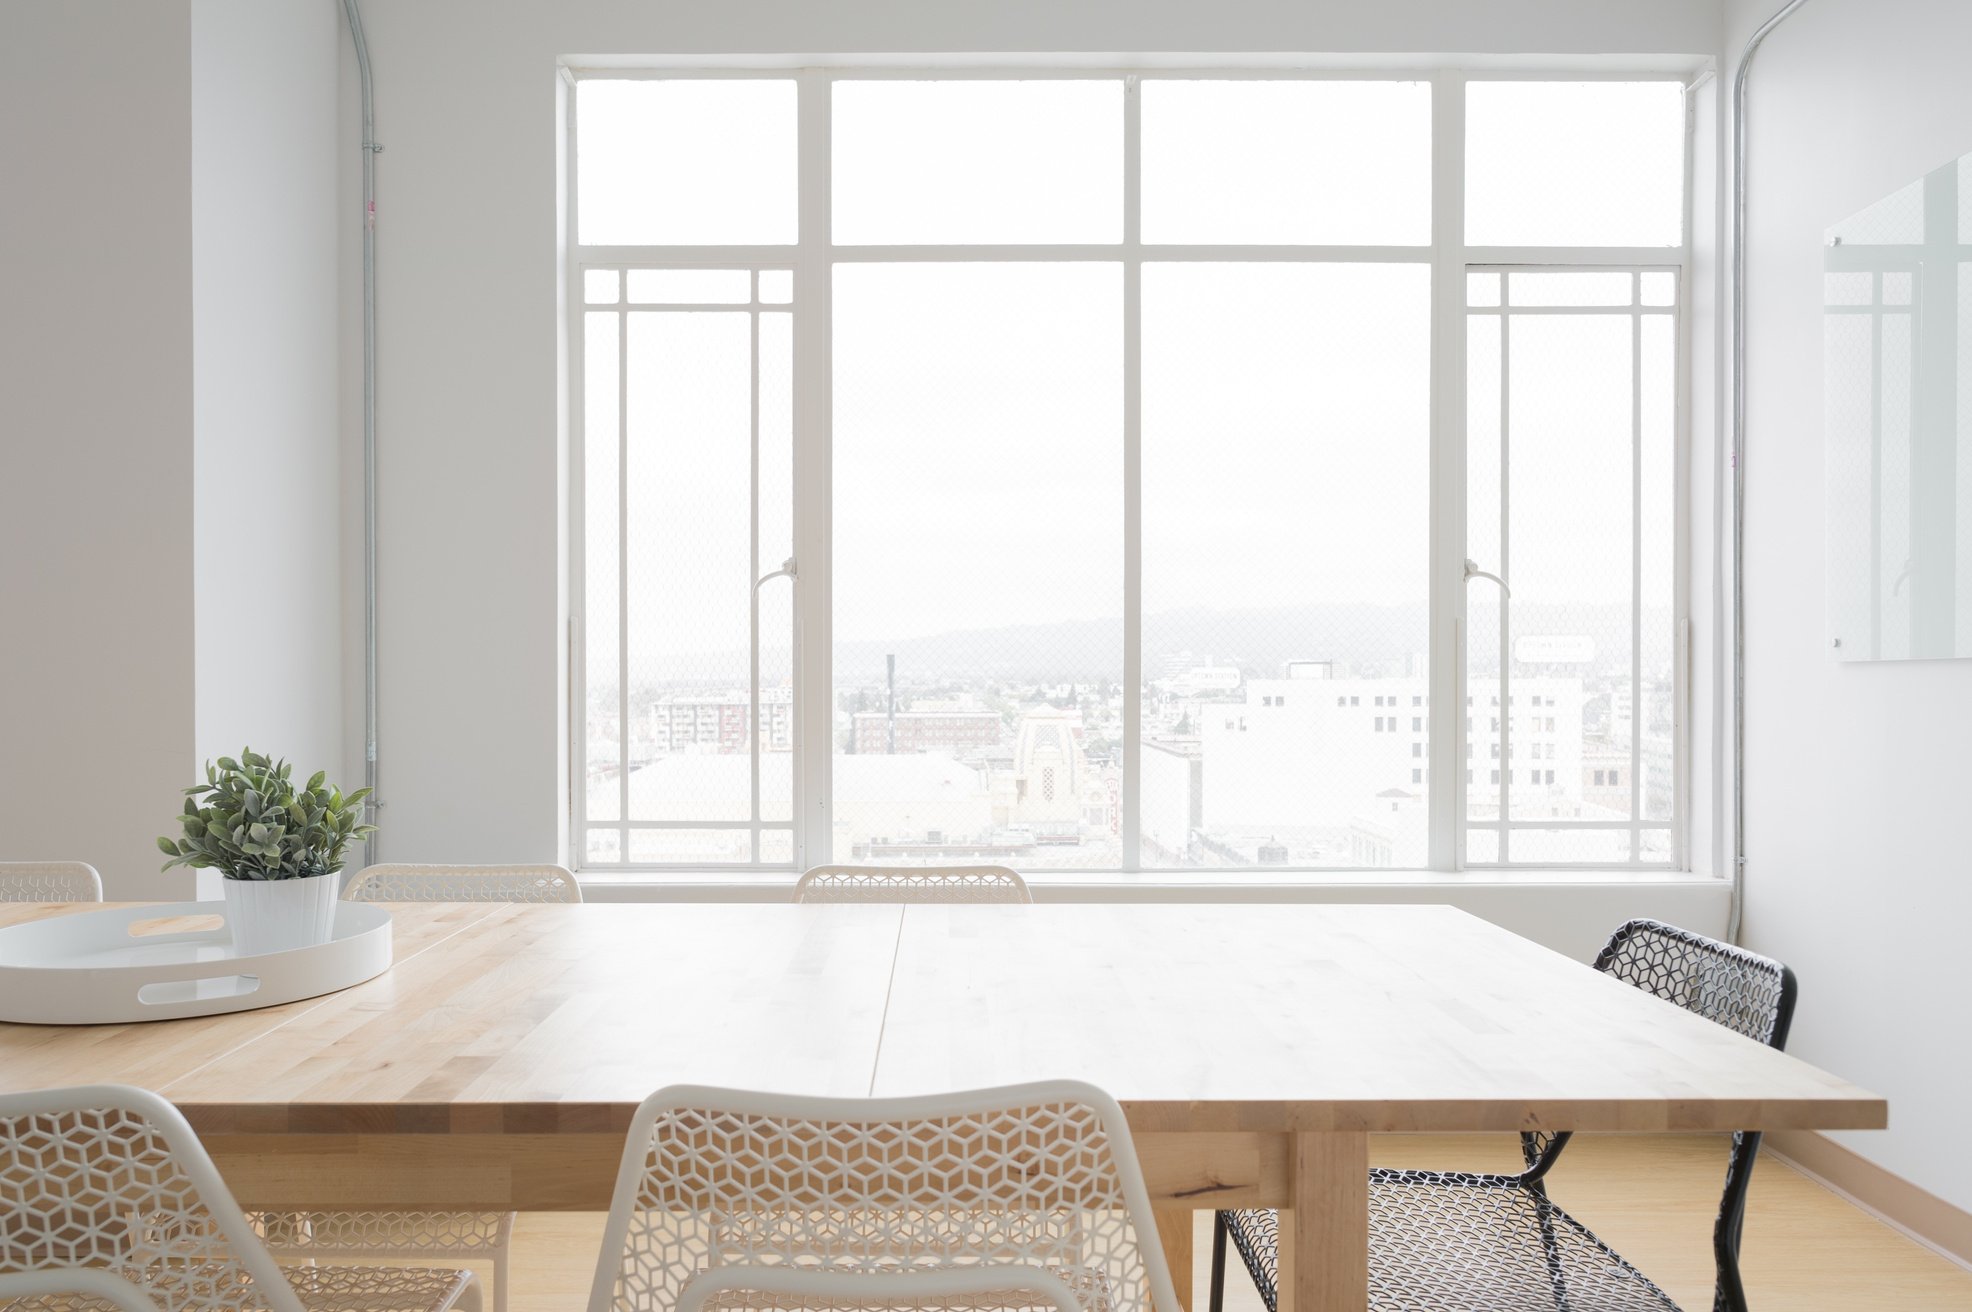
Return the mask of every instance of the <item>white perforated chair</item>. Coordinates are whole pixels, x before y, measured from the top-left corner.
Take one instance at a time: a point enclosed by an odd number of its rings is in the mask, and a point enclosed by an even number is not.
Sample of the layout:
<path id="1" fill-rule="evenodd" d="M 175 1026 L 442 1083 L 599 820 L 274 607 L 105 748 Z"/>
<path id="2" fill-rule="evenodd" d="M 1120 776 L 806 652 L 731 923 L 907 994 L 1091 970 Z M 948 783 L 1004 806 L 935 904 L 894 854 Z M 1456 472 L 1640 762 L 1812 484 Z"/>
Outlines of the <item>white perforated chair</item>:
<path id="1" fill-rule="evenodd" d="M 249 1218 L 274 1252 L 290 1259 L 343 1254 L 415 1260 L 436 1259 L 491 1262 L 495 1312 L 506 1312 L 511 1238 L 515 1217 L 513 1213 L 373 1210 L 253 1213 Z M 364 902 L 445 902 L 580 903 L 581 893 L 573 874 L 561 866 L 390 865 L 371 865 L 353 877 L 342 894 L 345 900 Z"/>
<path id="2" fill-rule="evenodd" d="M 795 887 L 795 901 L 803 903 L 1030 903 L 1034 900 L 1024 879 L 1012 869 L 996 865 L 905 867 L 830 865 L 811 868 L 800 877 Z"/>
<path id="3" fill-rule="evenodd" d="M 590 1312 L 704 1312 L 708 1309 L 962 1309 L 966 1312 L 1180 1312 L 1127 1126 L 1115 1101 L 1091 1085 L 1062 1081 L 913 1098 L 812 1098 L 683 1086 L 661 1090 L 642 1103 L 630 1129 L 589 1304 Z"/>
<path id="4" fill-rule="evenodd" d="M 481 1306 L 478 1281 L 469 1271 L 337 1266 L 282 1268 L 252 1230 L 190 1127 L 176 1109 L 154 1093 L 122 1086 L 90 1086 L 0 1096 L 0 1307 L 10 1309 L 118 1308 L 126 1312 L 438 1312 L 456 1307 L 474 1312 Z"/>
<path id="5" fill-rule="evenodd" d="M 99 873 L 88 863 L 65 861 L 61 862 L 0 862 L 0 903 L 47 902 L 100 902 L 104 899 Z"/>
<path id="6" fill-rule="evenodd" d="M 345 900 L 361 902 L 426 902 L 581 903 L 579 884 L 569 870 L 557 865 L 480 866 L 472 865 L 379 864 L 367 867 L 351 879 L 341 894 Z"/>

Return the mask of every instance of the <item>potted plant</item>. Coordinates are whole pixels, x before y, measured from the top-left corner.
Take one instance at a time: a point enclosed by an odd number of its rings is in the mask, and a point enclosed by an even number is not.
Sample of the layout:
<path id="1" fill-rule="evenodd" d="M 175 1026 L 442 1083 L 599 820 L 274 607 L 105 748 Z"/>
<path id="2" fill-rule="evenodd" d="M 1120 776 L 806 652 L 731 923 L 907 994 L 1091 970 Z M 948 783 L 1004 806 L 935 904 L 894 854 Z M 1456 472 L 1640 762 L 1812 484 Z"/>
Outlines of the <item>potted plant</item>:
<path id="1" fill-rule="evenodd" d="M 172 858 L 164 867 L 212 868 L 222 872 L 227 918 L 237 956 L 255 955 L 326 943 L 332 937 L 340 873 L 348 843 L 376 831 L 362 822 L 368 788 L 345 794 L 324 782 L 325 772 L 316 772 L 300 790 L 291 783 L 291 765 L 248 750 L 206 765 L 206 783 L 186 789 L 181 837 L 158 839 L 159 849 Z"/>

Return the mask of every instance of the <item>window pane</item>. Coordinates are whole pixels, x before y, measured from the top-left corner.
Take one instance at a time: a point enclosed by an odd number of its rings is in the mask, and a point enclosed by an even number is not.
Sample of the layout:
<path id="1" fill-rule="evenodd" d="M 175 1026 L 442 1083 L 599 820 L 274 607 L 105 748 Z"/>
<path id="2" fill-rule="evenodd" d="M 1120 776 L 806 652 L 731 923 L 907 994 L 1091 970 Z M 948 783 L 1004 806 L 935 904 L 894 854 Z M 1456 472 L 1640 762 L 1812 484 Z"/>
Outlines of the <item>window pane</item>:
<path id="1" fill-rule="evenodd" d="M 1123 83 L 1110 81 L 846 81 L 835 83 L 833 98 L 833 239 L 839 244 L 894 244 L 1116 242 L 1122 238 Z"/>
<path id="2" fill-rule="evenodd" d="M 577 83 L 577 178 L 580 241 L 589 244 L 779 244 L 795 242 L 797 221 L 796 90 L 794 81 L 781 79 L 583 80 Z"/>
<path id="3" fill-rule="evenodd" d="M 584 442 L 583 446 L 585 542 L 584 629 L 586 704 L 586 812 L 589 820 L 620 819 L 622 749 L 619 665 L 619 339 L 622 317 L 612 311 L 584 315 Z"/>
<path id="4" fill-rule="evenodd" d="M 759 571 L 762 576 L 780 568 L 794 554 L 793 519 L 792 314 L 777 312 L 759 315 Z M 793 816 L 793 775 L 794 583 L 782 577 L 762 585 L 758 592 L 761 695 L 760 741 L 762 819 L 786 821 Z M 759 856 L 762 862 L 792 861 L 791 853 L 784 857 L 764 845 Z"/>
<path id="5" fill-rule="evenodd" d="M 1510 651 L 1507 766 L 1523 768 L 1508 781 L 1509 817 L 1611 820 L 1631 817 L 1630 745 L 1635 703 L 1632 673 L 1633 458 L 1632 319 L 1626 315 L 1527 316 L 1510 319 L 1507 500 Z M 1543 741 L 1558 745 L 1556 783 L 1529 780 L 1530 749 Z M 1571 768 L 1573 756 L 1584 770 L 1621 767 L 1622 785 L 1587 789 Z M 1530 696 L 1557 701 L 1558 705 L 1532 707 Z"/>
<path id="6" fill-rule="evenodd" d="M 834 853 L 841 860 L 998 858 L 1022 866 L 1116 866 L 1122 652 L 1122 276 L 1118 264 L 873 265 L 837 266 L 834 305 Z"/>
<path id="7" fill-rule="evenodd" d="M 1143 272 L 1144 863 L 1151 866 L 1422 866 L 1426 860 L 1425 780 L 1413 783 L 1413 745 L 1428 742 L 1429 270 L 1415 265 L 1150 263 Z"/>
<path id="8" fill-rule="evenodd" d="M 768 269 L 759 272 L 759 301 L 768 304 L 787 304 L 793 300 L 793 278 L 791 269 Z"/>
<path id="9" fill-rule="evenodd" d="M 1143 240 L 1154 243 L 1302 243 L 1422 245 L 1431 241 L 1430 186 L 1431 128 L 1430 86 L 1421 82 L 1269 80 L 1203 81 L 1148 79 L 1142 83 Z"/>
<path id="10" fill-rule="evenodd" d="M 1577 272 L 1574 283 L 1552 282 L 1541 292 L 1542 310 L 1470 314 L 1467 341 L 1468 554 L 1487 569 L 1497 559 L 1513 590 L 1509 601 L 1491 583 L 1467 585 L 1469 714 L 1475 757 L 1466 807 L 1469 824 L 1497 825 L 1503 806 L 1511 828 L 1501 845 L 1488 836 L 1483 848 L 1509 864 L 1671 863 L 1677 859 L 1668 822 L 1676 819 L 1677 320 L 1672 313 L 1597 310 L 1606 293 Z M 1553 315 L 1547 305 L 1567 306 L 1570 287 L 1587 314 Z M 1481 846 L 1477 829 L 1467 832 L 1468 861 Z M 1585 821 L 1607 829 L 1564 828 Z"/>
<path id="11" fill-rule="evenodd" d="M 1676 528 L 1675 524 L 1676 362 L 1675 322 L 1667 315 L 1643 316 L 1640 325 L 1640 483 L 1639 562 L 1640 580 L 1637 712 L 1632 727 L 1638 743 L 1638 794 L 1642 818 L 1664 821 L 1674 819 L 1675 776 L 1674 729 L 1677 620 L 1675 605 Z"/>
<path id="12" fill-rule="evenodd" d="M 733 312 L 632 312 L 628 317 L 627 509 L 631 742 L 629 820 L 744 820 L 751 815 L 750 757 L 747 750 L 751 569 L 751 315 Z"/>
<path id="13" fill-rule="evenodd" d="M 744 269 L 633 269 L 627 273 L 628 300 L 633 303 L 682 304 L 744 304 L 751 300 L 751 271 Z"/>
<path id="14" fill-rule="evenodd" d="M 1625 271 L 1518 271 L 1508 275 L 1510 303 L 1516 306 L 1543 307 L 1566 306 L 1629 306 L 1634 300 L 1633 274 Z"/>
<path id="15" fill-rule="evenodd" d="M 1501 790 L 1496 775 L 1502 744 L 1500 711 L 1504 637 L 1506 630 L 1504 594 L 1492 580 L 1475 578 L 1465 585 L 1465 704 L 1459 708 L 1466 744 L 1461 765 L 1466 771 L 1466 818 L 1476 825 L 1498 820 Z M 1467 556 L 1479 569 L 1498 575 L 1504 570 L 1502 479 L 1501 340 L 1505 318 L 1493 315 L 1470 316 L 1467 349 Z M 1497 835 L 1476 829 L 1467 838 L 1467 862 L 1498 861 Z M 1490 855 L 1478 855 L 1483 840 Z"/>
<path id="16" fill-rule="evenodd" d="M 1682 88 L 1675 82 L 1477 82 L 1467 86 L 1466 241 L 1471 245 L 1674 246 L 1682 240 L 1684 121 Z"/>
<path id="17" fill-rule="evenodd" d="M 1626 829 L 1547 830 L 1531 829 L 1514 829 L 1511 835 L 1508 858 L 1513 864 L 1534 865 L 1581 865 L 1626 864 L 1631 861 L 1632 834 Z"/>
<path id="18" fill-rule="evenodd" d="M 585 301 L 590 304 L 604 304 L 615 303 L 619 298 L 620 273 L 613 269 L 588 269 L 584 275 Z"/>
<path id="19" fill-rule="evenodd" d="M 629 831 L 629 861 L 633 864 L 720 865 L 743 864 L 752 860 L 752 844 L 750 831 L 741 829 L 633 829 Z"/>
<path id="20" fill-rule="evenodd" d="M 754 593 L 754 578 L 779 568 L 792 552 L 792 315 L 785 311 L 591 311 L 585 316 L 584 567 L 587 705 L 587 819 L 595 823 L 584 837 L 585 860 L 599 863 L 744 862 L 756 848 L 749 830 L 708 826 L 790 821 L 794 812 L 793 584 L 774 578 Z M 761 862 L 788 865 L 787 846 L 760 845 Z M 657 836 L 633 826 L 653 820 L 680 825 Z M 619 425 L 619 332 L 625 401 Z M 628 615 L 619 626 L 619 587 Z M 733 273 L 750 290 L 752 273 Z M 759 682 L 753 684 L 756 632 Z"/>

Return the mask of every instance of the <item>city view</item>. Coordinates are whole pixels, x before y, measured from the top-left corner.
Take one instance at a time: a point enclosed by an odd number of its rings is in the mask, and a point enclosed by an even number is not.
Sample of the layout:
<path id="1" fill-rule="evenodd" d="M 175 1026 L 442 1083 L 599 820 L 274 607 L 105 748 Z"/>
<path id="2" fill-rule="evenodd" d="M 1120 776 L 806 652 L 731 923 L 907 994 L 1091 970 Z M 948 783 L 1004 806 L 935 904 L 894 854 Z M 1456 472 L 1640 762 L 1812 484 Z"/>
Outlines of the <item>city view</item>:
<path id="1" fill-rule="evenodd" d="M 797 588 L 774 571 L 794 550 L 792 314 L 775 303 L 690 313 L 619 308 L 670 294 L 600 279 L 607 310 L 588 311 L 585 504 L 617 508 L 588 522 L 583 643 L 588 726 L 583 859 L 598 865 L 792 865 L 797 761 L 828 753 L 827 799 L 833 859 L 860 862 L 995 861 L 1024 868 L 1425 869 L 1445 860 L 1429 850 L 1431 799 L 1463 786 L 1467 864 L 1670 864 L 1676 861 L 1673 638 L 1675 330 L 1667 288 L 1633 272 L 1468 274 L 1467 551 L 1513 584 L 1479 583 L 1467 592 L 1464 703 L 1437 739 L 1459 742 L 1459 775 L 1434 780 L 1428 590 L 1432 520 L 1429 268 L 1403 264 L 1147 264 L 1142 271 L 1140 435 L 1136 489 L 1124 478 L 1123 276 L 1115 261 L 843 263 L 832 274 L 829 480 L 803 493 L 828 515 L 829 673 L 826 744 L 802 740 L 792 645 Z M 1136 497 L 1142 689 L 1125 696 L 1125 503 Z M 1126 716 L 1141 709 L 1136 797 L 1126 795 Z M 1135 807 L 1137 850 L 1126 851 L 1125 816 Z"/>
<path id="2" fill-rule="evenodd" d="M 1141 767 L 1141 864 L 1146 868 L 1418 868 L 1426 865 L 1431 703 L 1422 649 L 1423 612 L 1397 608 L 1377 617 L 1382 643 L 1336 643 L 1349 657 L 1295 656 L 1298 612 L 1174 616 L 1147 621 Z M 1122 864 L 1124 695 L 1118 622 L 842 645 L 837 651 L 831 751 L 835 859 L 863 862 L 996 861 L 1027 868 L 1119 868 Z M 1642 828 L 1637 860 L 1669 860 L 1673 784 L 1670 646 L 1644 653 L 1640 693 L 1633 687 L 1626 618 L 1574 606 L 1576 624 L 1625 639 L 1599 644 L 1583 632 L 1527 632 L 1515 639 L 1506 708 L 1498 705 L 1497 637 L 1480 633 L 1468 675 L 1466 778 L 1471 861 L 1630 861 L 1630 830 L 1544 827 L 1657 819 L 1663 829 Z M 631 863 L 790 861 L 795 715 L 787 668 L 765 666 L 757 730 L 744 682 L 633 686 L 628 734 L 619 737 L 616 689 L 590 689 L 590 819 L 609 822 L 626 792 L 632 821 L 745 822 L 752 803 L 752 733 L 759 735 L 762 844 L 755 856 L 748 828 L 631 830 Z M 592 830 L 591 860 L 618 861 L 615 829 Z M 1514 832 L 1502 859 L 1497 831 L 1503 788 Z M 1216 650 L 1167 641 L 1216 632 L 1233 640 Z M 1073 657 L 1094 647 L 1118 652 L 1113 661 Z"/>

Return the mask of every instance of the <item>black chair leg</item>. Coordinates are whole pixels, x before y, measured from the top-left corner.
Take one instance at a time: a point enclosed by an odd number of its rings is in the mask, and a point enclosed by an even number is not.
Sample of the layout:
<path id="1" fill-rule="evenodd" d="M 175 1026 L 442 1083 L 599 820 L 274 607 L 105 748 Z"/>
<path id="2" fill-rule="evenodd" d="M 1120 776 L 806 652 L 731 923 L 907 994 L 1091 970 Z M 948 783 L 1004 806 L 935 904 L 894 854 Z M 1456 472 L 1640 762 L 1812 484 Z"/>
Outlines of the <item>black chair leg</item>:
<path id="1" fill-rule="evenodd" d="M 1224 1211 L 1215 1211 L 1210 1278 L 1209 1312 L 1223 1312 L 1227 1238 L 1228 1231 Z"/>
<path id="2" fill-rule="evenodd" d="M 1571 1312 L 1565 1267 L 1563 1263 L 1551 1205 L 1542 1186 L 1538 1183 L 1533 1186 L 1542 1237 L 1542 1245 L 1554 1296 L 1556 1312 Z"/>

